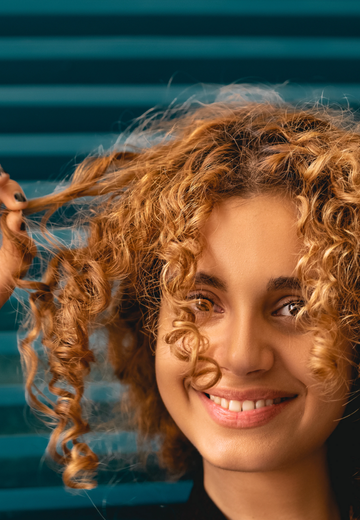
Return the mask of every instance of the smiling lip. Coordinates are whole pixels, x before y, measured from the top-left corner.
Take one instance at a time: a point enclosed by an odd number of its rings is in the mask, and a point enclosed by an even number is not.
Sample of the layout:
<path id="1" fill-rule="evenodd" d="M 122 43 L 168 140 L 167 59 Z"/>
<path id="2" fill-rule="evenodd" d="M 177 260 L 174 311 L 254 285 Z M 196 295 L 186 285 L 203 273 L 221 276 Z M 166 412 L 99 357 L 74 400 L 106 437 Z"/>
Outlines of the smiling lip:
<path id="1" fill-rule="evenodd" d="M 267 389 L 267 390 L 255 389 L 241 392 L 237 391 L 222 389 L 218 389 L 217 391 L 213 390 L 208 391 L 212 395 L 224 398 L 229 400 L 231 399 L 241 401 L 249 400 L 254 401 L 262 399 L 275 399 L 281 397 L 287 397 L 288 399 L 277 404 L 256 409 L 238 412 L 234 412 L 223 408 L 209 399 L 205 393 L 200 392 L 196 392 L 206 409 L 212 419 L 219 425 L 238 429 L 259 427 L 265 425 L 282 412 L 286 408 L 290 406 L 296 400 L 297 394 L 287 392 Z"/>

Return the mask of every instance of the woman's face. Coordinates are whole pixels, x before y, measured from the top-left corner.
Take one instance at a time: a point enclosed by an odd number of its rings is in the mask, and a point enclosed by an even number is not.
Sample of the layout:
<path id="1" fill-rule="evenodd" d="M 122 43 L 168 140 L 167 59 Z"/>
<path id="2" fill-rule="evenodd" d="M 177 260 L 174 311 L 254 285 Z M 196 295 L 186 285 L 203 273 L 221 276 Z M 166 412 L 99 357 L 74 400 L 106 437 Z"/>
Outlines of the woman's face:
<path id="1" fill-rule="evenodd" d="M 323 397 L 307 366 L 313 342 L 310 334 L 295 328 L 294 317 L 301 298 L 301 292 L 294 272 L 302 245 L 296 234 L 296 210 L 289 200 L 273 196 L 260 196 L 252 199 L 232 198 L 219 205 L 213 212 L 203 230 L 207 245 L 199 262 L 196 289 L 189 297 L 194 299 L 194 309 L 201 323 L 201 305 L 196 303 L 200 299 L 212 301 L 213 315 L 199 330 L 211 340 L 207 354 L 218 362 L 222 372 L 222 378 L 218 384 L 202 393 L 185 384 L 184 372 L 187 363 L 178 360 L 163 339 L 165 334 L 172 329 L 173 317 L 164 303 L 160 312 L 156 359 L 156 372 L 159 391 L 167 409 L 179 427 L 208 463 L 225 469 L 241 471 L 265 471 L 282 467 L 318 453 L 344 413 L 347 392 L 344 386 L 330 399 Z M 349 366 L 340 368 L 350 377 Z"/>

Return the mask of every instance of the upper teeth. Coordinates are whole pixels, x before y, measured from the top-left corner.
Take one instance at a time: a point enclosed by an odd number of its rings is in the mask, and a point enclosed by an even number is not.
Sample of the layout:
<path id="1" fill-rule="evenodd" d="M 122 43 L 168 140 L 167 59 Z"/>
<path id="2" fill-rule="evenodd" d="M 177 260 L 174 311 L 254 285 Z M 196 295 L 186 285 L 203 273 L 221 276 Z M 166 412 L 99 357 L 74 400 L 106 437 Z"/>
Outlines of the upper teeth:
<path id="1" fill-rule="evenodd" d="M 242 401 L 232 400 L 228 400 L 224 398 L 221 398 L 217 396 L 209 395 L 210 399 L 223 408 L 235 412 L 245 411 L 249 410 L 258 409 L 266 406 L 270 406 L 274 404 L 278 404 L 281 402 L 281 398 L 269 399 L 262 399 L 254 401 L 248 400 Z"/>

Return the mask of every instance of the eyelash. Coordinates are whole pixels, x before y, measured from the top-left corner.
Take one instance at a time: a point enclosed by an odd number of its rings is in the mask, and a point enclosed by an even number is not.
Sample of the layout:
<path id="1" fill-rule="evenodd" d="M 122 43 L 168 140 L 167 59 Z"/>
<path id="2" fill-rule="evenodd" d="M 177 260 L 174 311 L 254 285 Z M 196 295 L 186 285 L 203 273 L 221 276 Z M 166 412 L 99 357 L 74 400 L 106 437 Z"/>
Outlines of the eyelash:
<path id="1" fill-rule="evenodd" d="M 213 299 L 206 295 L 200 292 L 189 296 L 188 295 L 188 300 L 196 304 L 197 301 L 202 300 L 208 301 L 211 305 L 211 307 L 215 307 L 213 306 L 217 305 L 215 301 Z M 208 311 L 202 311 L 198 309 L 194 311 L 198 313 L 206 312 Z"/>
<path id="2" fill-rule="evenodd" d="M 197 300 L 205 300 L 209 302 L 213 308 L 216 304 L 217 305 L 215 301 L 211 298 L 203 293 L 200 292 L 195 294 L 188 297 L 188 300 L 193 301 L 195 304 Z M 298 304 L 300 308 L 305 304 L 304 300 L 300 299 L 291 299 L 282 304 L 281 307 L 276 310 L 273 314 L 276 315 L 283 309 L 292 304 L 296 305 L 297 304 Z M 198 313 L 206 312 L 208 312 L 204 310 L 200 310 L 198 309 L 194 311 Z M 293 318 L 296 316 L 294 315 L 285 316 L 283 317 L 289 318 Z M 289 311 L 290 313 L 291 315 L 291 311 Z"/>
<path id="3" fill-rule="evenodd" d="M 298 304 L 298 305 L 300 308 L 304 306 L 305 304 L 304 300 L 300 299 L 297 299 L 295 300 L 292 299 L 287 301 L 274 313 L 278 313 L 279 311 L 292 304 Z M 291 318 L 296 317 L 293 315 L 289 316 L 287 316 L 285 317 Z M 290 313 L 291 315 L 291 312 Z"/>

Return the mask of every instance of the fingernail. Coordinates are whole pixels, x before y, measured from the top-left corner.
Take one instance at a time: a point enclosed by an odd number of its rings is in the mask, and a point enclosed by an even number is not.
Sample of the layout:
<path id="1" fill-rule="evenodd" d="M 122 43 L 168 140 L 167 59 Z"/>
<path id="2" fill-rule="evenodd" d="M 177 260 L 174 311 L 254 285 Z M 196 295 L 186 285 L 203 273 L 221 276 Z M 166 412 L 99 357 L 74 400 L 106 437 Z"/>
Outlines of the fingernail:
<path id="1" fill-rule="evenodd" d="M 24 221 L 21 223 L 20 230 L 22 231 L 26 231 L 26 225 Z"/>
<path id="2" fill-rule="evenodd" d="M 26 202 L 27 199 L 26 198 L 22 193 L 18 192 L 19 193 L 15 193 L 14 196 L 15 200 L 19 202 Z"/>

